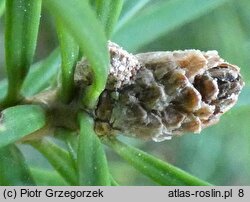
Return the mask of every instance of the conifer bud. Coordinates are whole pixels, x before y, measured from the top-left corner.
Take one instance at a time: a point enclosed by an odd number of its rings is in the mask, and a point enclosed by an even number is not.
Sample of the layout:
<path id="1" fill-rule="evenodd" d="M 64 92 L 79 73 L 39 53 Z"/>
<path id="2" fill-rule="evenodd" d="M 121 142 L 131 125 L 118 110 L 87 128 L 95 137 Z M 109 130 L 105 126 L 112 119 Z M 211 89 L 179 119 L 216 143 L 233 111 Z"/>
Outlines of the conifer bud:
<path id="1" fill-rule="evenodd" d="M 130 54 L 114 43 L 109 42 L 110 60 L 110 70 L 106 88 L 101 95 L 97 106 L 94 112 L 95 128 L 98 135 L 111 135 L 122 134 L 143 139 L 152 139 L 155 141 L 162 141 L 168 139 L 175 135 L 180 135 L 189 132 L 200 133 L 202 129 L 214 124 L 218 122 L 221 115 L 230 109 L 237 101 L 240 92 L 244 85 L 241 75 L 237 66 L 227 63 L 218 55 L 217 51 L 211 51 L 203 52 L 198 50 L 194 50 L 155 52 L 142 53 L 135 55 Z M 76 70 L 75 79 L 77 84 L 85 87 L 91 83 L 91 73 L 87 61 L 84 59 L 78 63 Z"/>

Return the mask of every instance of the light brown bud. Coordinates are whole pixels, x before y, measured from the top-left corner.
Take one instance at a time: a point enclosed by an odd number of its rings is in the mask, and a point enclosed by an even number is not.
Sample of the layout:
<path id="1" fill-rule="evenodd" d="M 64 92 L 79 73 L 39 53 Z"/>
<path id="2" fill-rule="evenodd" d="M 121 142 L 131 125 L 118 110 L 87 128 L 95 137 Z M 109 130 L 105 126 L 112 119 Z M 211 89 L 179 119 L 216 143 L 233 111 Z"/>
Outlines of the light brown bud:
<path id="1" fill-rule="evenodd" d="M 239 68 L 226 62 L 220 57 L 216 51 L 212 51 L 202 52 L 198 50 L 190 50 L 167 52 L 154 52 L 142 53 L 135 55 L 129 54 L 117 45 L 110 42 L 109 46 L 110 54 L 110 72 L 106 88 L 100 97 L 98 104 L 94 113 L 95 123 L 95 130 L 100 135 L 111 135 L 122 134 L 143 139 L 152 139 L 155 141 L 162 141 L 166 139 L 171 139 L 172 136 L 189 132 L 198 133 L 203 129 L 218 122 L 220 116 L 230 109 L 236 102 L 244 83 L 239 72 Z M 87 71 L 88 67 L 86 59 L 78 63 L 77 69 L 85 72 L 85 76 L 80 75 L 78 70 L 76 82 L 86 85 L 91 77 Z"/>

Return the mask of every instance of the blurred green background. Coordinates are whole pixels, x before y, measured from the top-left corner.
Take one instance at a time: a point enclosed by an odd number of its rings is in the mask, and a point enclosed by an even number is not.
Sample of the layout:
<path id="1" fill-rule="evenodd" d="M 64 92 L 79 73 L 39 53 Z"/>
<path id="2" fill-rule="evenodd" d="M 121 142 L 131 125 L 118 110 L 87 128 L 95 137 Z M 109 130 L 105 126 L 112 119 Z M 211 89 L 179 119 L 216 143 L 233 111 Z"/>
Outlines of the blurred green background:
<path id="1" fill-rule="evenodd" d="M 212 50 L 217 50 L 222 58 L 241 67 L 241 72 L 246 84 L 239 98 L 237 105 L 223 116 L 218 124 L 206 129 L 199 134 L 189 134 L 159 143 L 143 141 L 125 137 L 118 137 L 124 141 L 160 158 L 194 175 L 215 185 L 250 185 L 250 55 L 250 0 L 244 0 L 140 0 L 136 1 L 125 0 L 121 16 L 112 39 L 130 52 L 135 53 L 148 51 L 189 49 Z M 122 185 L 152 185 L 152 182 L 122 160 L 107 147 L 107 152 L 110 169 L 118 183 Z M 58 44 L 53 21 L 45 9 L 41 18 L 38 46 L 36 54 L 36 61 L 47 56 Z M 40 168 L 51 169 L 45 159 L 41 157 L 39 153 L 26 146 L 20 146 L 29 164 Z M 0 78 L 4 78 L 4 46 L 3 39 L 4 31 L 4 16 L 0 22 Z"/>

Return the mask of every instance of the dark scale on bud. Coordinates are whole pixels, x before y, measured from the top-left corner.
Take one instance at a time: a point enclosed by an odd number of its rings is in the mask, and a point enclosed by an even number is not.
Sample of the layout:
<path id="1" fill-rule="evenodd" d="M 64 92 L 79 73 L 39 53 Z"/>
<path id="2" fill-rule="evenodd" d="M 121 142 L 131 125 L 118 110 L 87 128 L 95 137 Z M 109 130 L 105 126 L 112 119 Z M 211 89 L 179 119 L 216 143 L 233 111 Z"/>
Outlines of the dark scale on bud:
<path id="1" fill-rule="evenodd" d="M 220 116 L 231 108 L 236 102 L 244 83 L 239 72 L 239 68 L 226 62 L 218 56 L 217 51 L 202 52 L 198 50 L 191 50 L 167 52 L 155 52 L 143 53 L 135 55 L 129 54 L 116 44 L 109 42 L 110 58 L 110 71 L 108 81 L 105 89 L 100 98 L 94 114 L 95 122 L 95 129 L 98 135 L 110 135 L 123 134 L 144 139 L 152 139 L 155 141 L 162 141 L 166 139 L 171 139 L 172 136 L 189 132 L 198 133 L 203 129 L 218 122 Z M 86 60 L 82 60 L 77 66 L 75 79 L 77 83 L 84 87 L 91 82 L 91 78 Z"/>

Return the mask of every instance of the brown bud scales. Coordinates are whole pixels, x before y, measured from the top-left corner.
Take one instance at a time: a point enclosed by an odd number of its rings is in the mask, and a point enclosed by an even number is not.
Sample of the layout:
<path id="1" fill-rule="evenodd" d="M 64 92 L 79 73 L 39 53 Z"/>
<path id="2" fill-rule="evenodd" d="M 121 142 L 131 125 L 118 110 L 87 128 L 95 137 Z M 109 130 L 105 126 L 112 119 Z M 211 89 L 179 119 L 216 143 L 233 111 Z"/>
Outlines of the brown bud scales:
<path id="1" fill-rule="evenodd" d="M 217 51 L 211 51 L 203 52 L 198 50 L 194 50 L 155 52 L 142 53 L 135 55 L 130 54 L 114 43 L 109 42 L 110 60 L 110 71 L 106 88 L 101 95 L 98 104 L 94 113 L 95 123 L 95 130 L 100 135 L 110 135 L 123 134 L 144 139 L 152 139 L 155 141 L 162 141 L 166 139 L 171 139 L 172 136 L 189 132 L 198 133 L 203 129 L 218 122 L 221 115 L 230 109 L 236 102 L 244 83 L 239 72 L 239 68 L 226 62 L 218 55 Z M 91 83 L 91 77 L 88 64 L 84 59 L 78 63 L 76 70 L 75 81 L 85 87 Z"/>

